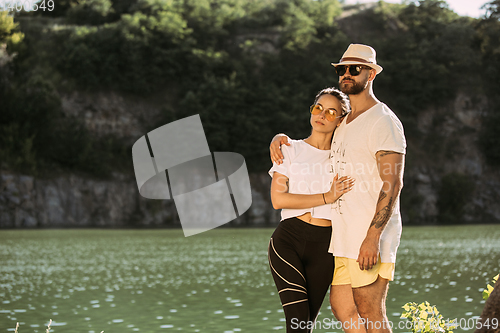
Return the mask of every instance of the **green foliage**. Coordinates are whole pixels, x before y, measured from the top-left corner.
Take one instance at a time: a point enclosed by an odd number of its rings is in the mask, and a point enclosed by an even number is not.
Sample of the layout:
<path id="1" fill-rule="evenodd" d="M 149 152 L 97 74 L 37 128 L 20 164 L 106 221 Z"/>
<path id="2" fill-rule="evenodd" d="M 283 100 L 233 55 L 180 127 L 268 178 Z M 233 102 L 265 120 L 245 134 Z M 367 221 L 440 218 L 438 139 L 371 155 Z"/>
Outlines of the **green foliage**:
<path id="1" fill-rule="evenodd" d="M 55 66 L 65 75 L 76 80 L 81 88 L 93 90 L 103 87 L 108 87 L 128 92 L 147 93 L 152 91 L 181 74 L 178 69 L 182 66 L 188 51 L 184 49 L 185 38 L 189 35 L 191 30 L 187 26 L 186 22 L 179 13 L 166 7 L 162 7 L 155 11 L 154 4 L 143 2 L 139 3 L 146 12 L 151 12 L 151 16 L 138 10 L 132 14 L 124 14 L 118 22 L 106 24 L 98 27 L 79 26 L 68 28 L 57 33 L 62 46 Z"/>
<path id="2" fill-rule="evenodd" d="M 0 46 L 4 43 L 8 45 L 7 50 L 15 51 L 20 43 L 24 40 L 24 33 L 17 31 L 19 24 L 14 22 L 13 16 L 9 15 L 7 11 L 0 11 Z"/>
<path id="3" fill-rule="evenodd" d="M 299 9 L 302 2 L 296 5 L 293 1 L 287 2 L 283 5 L 284 9 L 283 21 L 284 25 L 283 29 L 284 31 L 283 38 L 285 43 L 284 48 L 289 50 L 302 49 L 306 48 L 313 40 L 315 33 L 316 35 L 315 23 L 312 17 L 310 17 L 309 13 Z"/>
<path id="4" fill-rule="evenodd" d="M 15 29 L 18 25 L 19 24 L 14 23 L 13 17 L 9 15 L 7 11 L 0 11 L 0 42 L 4 42 L 8 36 L 9 37 L 11 35 L 11 31 Z"/>
<path id="5" fill-rule="evenodd" d="M 436 332 L 453 333 L 453 329 L 458 327 L 456 320 L 450 323 L 445 320 L 444 319 L 435 306 L 432 306 L 426 301 L 420 304 L 413 302 L 407 302 L 402 308 L 404 310 L 400 318 L 406 318 L 411 322 L 412 332 L 415 333 L 431 333 Z"/>
<path id="6" fill-rule="evenodd" d="M 498 281 L 500 274 L 498 274 L 494 277 L 493 278 L 491 284 L 493 285 L 488 284 L 486 288 L 483 290 L 482 295 L 483 299 L 486 300 L 488 299 L 495 286 Z"/>
<path id="7" fill-rule="evenodd" d="M 80 0 L 77 4 L 68 9 L 68 11 L 66 15 L 69 22 L 77 24 L 85 24 L 98 25 L 103 23 L 107 21 L 107 17 L 114 12 L 111 0 Z"/>
<path id="8" fill-rule="evenodd" d="M 462 222 L 466 204 L 470 201 L 475 187 L 473 179 L 469 176 L 457 173 L 450 173 L 441 178 L 441 186 L 438 192 L 438 198 L 437 205 L 439 212 L 439 222 L 446 223 L 458 223 Z"/>

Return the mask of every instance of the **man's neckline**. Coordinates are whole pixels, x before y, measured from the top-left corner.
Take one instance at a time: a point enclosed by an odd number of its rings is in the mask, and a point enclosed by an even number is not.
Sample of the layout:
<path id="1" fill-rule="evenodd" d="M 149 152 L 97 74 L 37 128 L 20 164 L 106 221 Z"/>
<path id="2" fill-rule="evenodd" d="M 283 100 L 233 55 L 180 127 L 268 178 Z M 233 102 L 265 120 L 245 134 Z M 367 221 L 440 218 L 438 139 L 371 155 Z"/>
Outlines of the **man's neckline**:
<path id="1" fill-rule="evenodd" d="M 359 114 L 353 119 L 349 121 L 349 118 L 350 114 L 347 115 L 346 120 L 346 125 L 350 125 L 352 123 L 357 119 L 367 113 L 372 109 L 378 105 L 384 103 L 378 102 L 377 103 Z"/>

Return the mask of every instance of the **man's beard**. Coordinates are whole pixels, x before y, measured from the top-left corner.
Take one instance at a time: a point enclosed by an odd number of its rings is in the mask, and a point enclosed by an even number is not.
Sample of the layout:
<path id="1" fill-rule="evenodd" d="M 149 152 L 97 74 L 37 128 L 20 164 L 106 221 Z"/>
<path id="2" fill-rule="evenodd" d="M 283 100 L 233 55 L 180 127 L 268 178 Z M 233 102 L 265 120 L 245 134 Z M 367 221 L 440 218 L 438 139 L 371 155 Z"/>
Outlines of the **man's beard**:
<path id="1" fill-rule="evenodd" d="M 342 92 L 348 95 L 355 95 L 360 93 L 366 89 L 368 84 L 368 77 L 367 79 L 361 82 L 357 82 L 353 80 L 349 80 L 350 82 L 346 84 L 342 82 L 340 85 L 340 88 Z"/>

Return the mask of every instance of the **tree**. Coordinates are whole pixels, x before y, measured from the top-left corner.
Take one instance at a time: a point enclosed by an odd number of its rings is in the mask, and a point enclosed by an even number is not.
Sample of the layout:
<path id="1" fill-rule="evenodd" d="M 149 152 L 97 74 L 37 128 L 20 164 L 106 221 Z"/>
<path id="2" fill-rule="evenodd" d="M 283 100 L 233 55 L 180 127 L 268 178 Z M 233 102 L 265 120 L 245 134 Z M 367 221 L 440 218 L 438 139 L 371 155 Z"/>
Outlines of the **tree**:
<path id="1" fill-rule="evenodd" d="M 487 10 L 486 17 L 490 19 L 494 19 L 499 20 L 500 18 L 500 0 L 496 0 L 492 1 L 483 5 L 482 8 L 486 9 Z"/>

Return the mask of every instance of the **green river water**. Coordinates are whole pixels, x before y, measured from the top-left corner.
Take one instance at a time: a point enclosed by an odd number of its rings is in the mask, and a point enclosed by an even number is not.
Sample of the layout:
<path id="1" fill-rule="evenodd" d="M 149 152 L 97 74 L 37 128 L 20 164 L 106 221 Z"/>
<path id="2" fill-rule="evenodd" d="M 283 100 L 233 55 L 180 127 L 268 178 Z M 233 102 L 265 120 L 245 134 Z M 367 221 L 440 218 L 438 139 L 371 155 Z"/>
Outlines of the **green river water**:
<path id="1" fill-rule="evenodd" d="M 21 323 L 19 333 L 44 332 L 49 319 L 53 320 L 51 332 L 109 333 L 114 332 L 219 332 L 223 333 L 246 332 L 284 332 L 284 316 L 267 262 L 267 244 L 273 229 L 236 229 L 222 228 L 185 238 L 181 230 L 12 230 L 0 231 L 0 332 L 13 332 L 17 322 Z M 500 225 L 470 225 L 447 227 L 404 227 L 396 267 L 395 280 L 390 284 L 387 306 L 389 319 L 397 327 L 402 310 L 401 306 L 410 301 L 421 302 L 427 300 L 438 308 L 445 318 L 457 318 L 462 324 L 454 332 L 473 331 L 474 322 L 484 306 L 481 291 L 500 270 Z M 342 332 L 331 325 L 333 318 L 326 298 L 318 320 L 325 324 L 313 332 Z M 408 332 L 408 329 L 395 329 L 395 332 Z"/>

